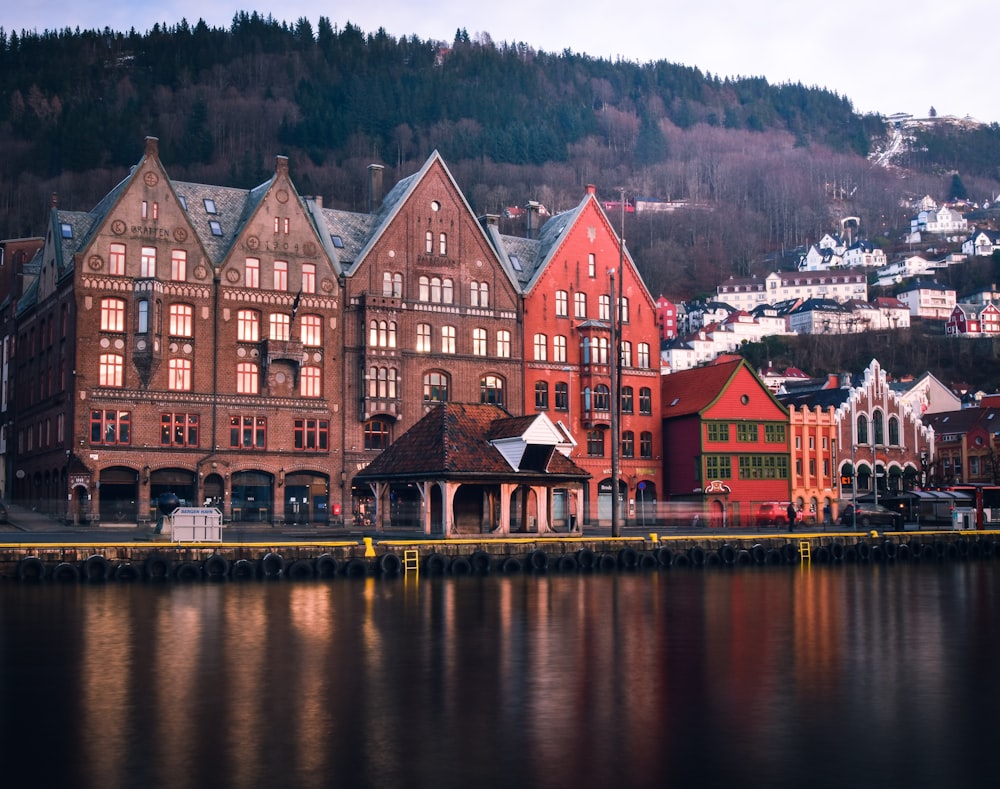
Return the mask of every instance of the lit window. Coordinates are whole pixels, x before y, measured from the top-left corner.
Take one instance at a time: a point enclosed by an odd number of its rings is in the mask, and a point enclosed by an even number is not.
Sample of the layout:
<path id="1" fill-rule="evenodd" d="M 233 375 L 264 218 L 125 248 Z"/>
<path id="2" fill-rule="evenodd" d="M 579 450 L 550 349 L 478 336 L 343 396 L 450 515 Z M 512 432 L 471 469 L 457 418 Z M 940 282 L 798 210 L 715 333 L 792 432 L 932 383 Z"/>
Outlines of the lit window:
<path id="1" fill-rule="evenodd" d="M 169 308 L 169 334 L 173 336 L 184 337 L 189 337 L 193 336 L 193 306 L 185 304 L 172 304 Z"/>
<path id="2" fill-rule="evenodd" d="M 125 329 L 125 310 L 126 306 L 124 300 L 113 298 L 106 298 L 101 300 L 101 331 L 110 332 L 123 332 Z"/>
<path id="3" fill-rule="evenodd" d="M 249 362 L 241 362 L 237 364 L 236 377 L 237 377 L 236 384 L 237 393 L 244 394 L 258 394 L 259 388 L 259 370 L 257 364 Z"/>
<path id="4" fill-rule="evenodd" d="M 109 387 L 123 387 L 123 357 L 116 354 L 101 354 L 99 360 L 99 385 Z"/>
<path id="5" fill-rule="evenodd" d="M 439 234 L 439 254 L 443 256 L 447 255 L 447 235 L 443 232 Z"/>
<path id="6" fill-rule="evenodd" d="M 290 338 L 290 317 L 286 314 L 275 313 L 270 315 L 269 320 L 269 339 L 277 341 L 288 341 Z"/>
<path id="7" fill-rule="evenodd" d="M 547 335 L 539 333 L 534 335 L 534 359 L 537 361 L 547 361 Z"/>
<path id="8" fill-rule="evenodd" d="M 322 321 L 321 316 L 312 314 L 302 316 L 300 320 L 300 338 L 302 343 L 307 346 L 314 347 L 318 347 L 322 345 Z"/>
<path id="9" fill-rule="evenodd" d="M 430 325 L 425 323 L 421 323 L 417 325 L 417 343 L 416 348 L 417 352 L 431 352 L 431 336 L 432 330 Z"/>
<path id="10" fill-rule="evenodd" d="M 562 363 L 566 363 L 566 358 L 567 338 L 562 335 L 557 335 L 553 337 L 553 362 Z"/>
<path id="11" fill-rule="evenodd" d="M 249 288 L 259 288 L 260 284 L 260 260 L 256 258 L 246 258 L 245 265 L 245 286 Z"/>
<path id="12" fill-rule="evenodd" d="M 192 387 L 192 379 L 191 375 L 192 365 L 191 361 L 187 359 L 171 358 L 168 363 L 168 389 L 175 391 L 190 391 Z"/>
<path id="13" fill-rule="evenodd" d="M 111 243 L 109 250 L 109 274 L 117 276 L 124 276 L 126 272 L 126 248 L 125 244 L 119 243 Z"/>
<path id="14" fill-rule="evenodd" d="M 302 277 L 301 292 L 311 294 L 316 292 L 316 269 L 315 264 L 307 263 L 302 264 Z"/>
<path id="15" fill-rule="evenodd" d="M 424 302 L 430 301 L 430 279 L 426 276 L 423 275 L 419 277 L 418 284 L 418 297 L 419 301 Z"/>
<path id="16" fill-rule="evenodd" d="M 143 246 L 141 252 L 140 277 L 147 278 L 156 277 L 156 248 Z"/>
<path id="17" fill-rule="evenodd" d="M 596 277 L 596 256 L 593 252 L 588 255 L 588 273 L 591 278 Z"/>
<path id="18" fill-rule="evenodd" d="M 442 303 L 451 304 L 454 302 L 454 290 L 453 281 L 449 278 L 442 279 Z"/>
<path id="19" fill-rule="evenodd" d="M 448 395 L 449 383 L 448 378 L 444 373 L 436 372 L 432 372 L 424 375 L 423 386 L 423 397 L 424 401 L 433 401 L 444 402 L 448 400 Z"/>
<path id="20" fill-rule="evenodd" d="M 171 250 L 170 276 L 171 280 L 181 282 L 186 281 L 187 277 L 186 267 L 187 259 L 186 250 Z"/>
<path id="21" fill-rule="evenodd" d="M 642 342 L 637 345 L 637 355 L 638 367 L 642 369 L 649 369 L 651 361 L 650 356 L 650 344 Z"/>
<path id="22" fill-rule="evenodd" d="M 260 317 L 259 313 L 253 310 L 239 310 L 237 318 L 238 341 L 245 342 L 258 342 L 260 338 L 259 332 L 260 322 Z"/>
<path id="23" fill-rule="evenodd" d="M 511 350 L 511 336 L 509 331 L 505 330 L 498 330 L 496 335 L 497 351 L 496 356 L 503 358 L 510 358 Z"/>
<path id="24" fill-rule="evenodd" d="M 397 398 L 397 383 L 398 373 L 395 368 L 376 367 L 372 367 L 369 372 L 368 381 L 368 393 L 370 398 L 393 399 Z"/>
<path id="25" fill-rule="evenodd" d="M 489 285 L 485 282 L 472 282 L 470 288 L 470 301 L 472 307 L 489 307 Z"/>
<path id="26" fill-rule="evenodd" d="M 300 376 L 300 395 L 304 397 L 320 397 L 322 394 L 321 377 L 321 370 L 318 366 L 309 365 L 301 367 Z"/>
<path id="27" fill-rule="evenodd" d="M 555 292 L 555 313 L 557 317 L 568 317 L 568 293 L 564 290 L 560 290 Z"/>
<path id="28" fill-rule="evenodd" d="M 432 231 L 427 230 L 425 234 L 425 252 L 428 254 L 432 254 L 433 250 L 433 235 Z"/>
<path id="29" fill-rule="evenodd" d="M 485 329 L 481 328 L 477 328 L 473 330 L 473 354 L 479 356 L 487 356 L 487 333 Z"/>
<path id="30" fill-rule="evenodd" d="M 610 297 L 605 294 L 599 296 L 599 320 L 610 320 Z"/>
<path id="31" fill-rule="evenodd" d="M 441 352 L 447 354 L 452 354 L 456 353 L 456 330 L 454 326 L 443 326 L 441 329 Z"/>
<path id="32" fill-rule="evenodd" d="M 587 298 L 585 293 L 581 292 L 576 292 L 574 295 L 574 317 L 583 319 L 587 317 Z"/>
<path id="33" fill-rule="evenodd" d="M 287 261 L 279 260 L 274 261 L 273 280 L 273 289 L 277 291 L 287 291 L 288 287 L 288 265 Z"/>

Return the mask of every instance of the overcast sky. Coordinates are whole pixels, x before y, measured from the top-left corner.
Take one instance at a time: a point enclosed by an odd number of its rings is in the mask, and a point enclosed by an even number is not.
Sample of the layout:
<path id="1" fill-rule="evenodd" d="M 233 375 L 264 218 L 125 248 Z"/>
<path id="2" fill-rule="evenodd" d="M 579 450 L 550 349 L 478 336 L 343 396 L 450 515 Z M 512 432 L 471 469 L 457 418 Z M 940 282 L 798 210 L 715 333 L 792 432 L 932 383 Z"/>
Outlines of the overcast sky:
<path id="1" fill-rule="evenodd" d="M 157 21 L 171 25 L 185 19 L 192 24 L 202 19 L 212 27 L 227 27 L 238 10 L 254 11 L 291 23 L 304 16 L 315 27 L 321 15 L 339 27 L 349 21 L 368 34 L 382 27 L 390 34 L 451 42 L 457 29 L 465 28 L 472 37 L 485 32 L 496 42 L 522 42 L 540 50 L 557 53 L 567 49 L 597 57 L 645 62 L 664 59 L 722 77 L 761 76 L 773 84 L 788 82 L 826 88 L 850 100 L 858 112 L 906 112 L 923 118 L 933 106 L 939 115 L 970 116 L 983 122 L 1000 122 L 1000 101 L 994 88 L 998 64 L 995 38 L 1000 26 L 1000 3 L 983 0 L 843 0 L 817 4 L 806 0 L 633 0 L 624 4 L 606 0 L 471 3 L 466 0 L 382 0 L 345 4 L 322 0 L 289 0 L 245 6 L 228 0 L 134 0 L 116 4 L 98 0 L 10 0 L 0 14 L 0 26 L 9 33 L 74 28 L 148 31 Z"/>

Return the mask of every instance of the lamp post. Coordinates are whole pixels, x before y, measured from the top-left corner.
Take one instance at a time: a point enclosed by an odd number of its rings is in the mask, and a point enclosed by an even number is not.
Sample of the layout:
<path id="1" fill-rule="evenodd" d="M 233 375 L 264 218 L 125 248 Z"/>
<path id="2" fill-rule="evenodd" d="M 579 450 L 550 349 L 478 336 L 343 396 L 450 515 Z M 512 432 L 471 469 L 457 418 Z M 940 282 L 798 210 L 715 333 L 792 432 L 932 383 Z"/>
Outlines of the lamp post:
<path id="1" fill-rule="evenodd" d="M 852 503 L 852 527 L 856 532 L 857 526 L 857 478 L 856 455 L 857 445 L 852 443 Z"/>
<path id="2" fill-rule="evenodd" d="M 611 476 L 612 490 L 611 537 L 620 537 L 620 529 L 618 507 L 619 485 L 619 465 L 618 384 L 618 358 L 617 313 L 615 283 L 615 270 L 609 270 L 611 311 L 610 347 L 611 413 Z"/>
<path id="3" fill-rule="evenodd" d="M 876 450 L 877 446 L 873 441 L 872 448 L 873 465 L 872 478 L 873 482 L 872 482 L 875 510 L 878 506 L 878 483 L 877 460 Z"/>

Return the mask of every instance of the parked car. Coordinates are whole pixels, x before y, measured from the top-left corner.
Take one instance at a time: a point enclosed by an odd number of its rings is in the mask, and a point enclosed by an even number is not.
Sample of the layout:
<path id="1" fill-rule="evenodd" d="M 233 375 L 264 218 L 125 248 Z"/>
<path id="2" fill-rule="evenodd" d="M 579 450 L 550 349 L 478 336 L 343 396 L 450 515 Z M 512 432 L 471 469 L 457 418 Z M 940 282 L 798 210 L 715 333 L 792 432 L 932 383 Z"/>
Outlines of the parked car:
<path id="1" fill-rule="evenodd" d="M 787 526 L 788 523 L 787 510 L 789 502 L 772 501 L 774 502 L 763 502 L 758 509 L 755 521 L 757 526 L 774 526 L 778 527 Z"/>
<path id="2" fill-rule="evenodd" d="M 856 524 L 864 529 L 874 525 L 886 526 L 898 531 L 903 530 L 904 522 L 902 514 L 883 506 L 865 503 L 858 503 L 857 505 L 849 504 L 842 508 L 839 521 L 841 526 L 848 527 L 853 527 L 855 523 L 855 507 L 856 509 Z"/>

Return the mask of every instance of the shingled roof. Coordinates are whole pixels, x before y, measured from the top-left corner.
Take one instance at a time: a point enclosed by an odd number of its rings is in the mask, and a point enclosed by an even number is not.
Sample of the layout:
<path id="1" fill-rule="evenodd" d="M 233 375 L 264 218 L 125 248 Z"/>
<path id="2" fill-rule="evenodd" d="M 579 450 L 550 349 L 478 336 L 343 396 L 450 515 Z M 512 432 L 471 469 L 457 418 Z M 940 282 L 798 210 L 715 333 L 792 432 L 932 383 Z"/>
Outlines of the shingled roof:
<path id="1" fill-rule="evenodd" d="M 525 481 L 544 477 L 548 480 L 582 481 L 589 478 L 589 474 L 556 450 L 555 445 L 527 443 L 516 467 L 512 467 L 507 455 L 500 451 L 494 442 L 500 439 L 529 435 L 542 415 L 527 417 L 514 417 L 496 405 L 449 403 L 438 404 L 354 477 L 356 482 L 383 480 L 412 480 L 434 478 L 459 479 L 516 479 Z"/>
<path id="2" fill-rule="evenodd" d="M 664 418 L 668 419 L 700 413 L 716 400 L 744 362 L 742 358 L 738 357 L 731 360 L 670 374 L 661 378 L 661 400 Z"/>

